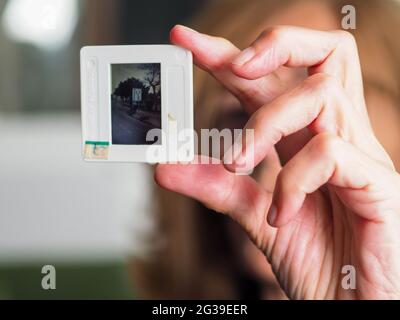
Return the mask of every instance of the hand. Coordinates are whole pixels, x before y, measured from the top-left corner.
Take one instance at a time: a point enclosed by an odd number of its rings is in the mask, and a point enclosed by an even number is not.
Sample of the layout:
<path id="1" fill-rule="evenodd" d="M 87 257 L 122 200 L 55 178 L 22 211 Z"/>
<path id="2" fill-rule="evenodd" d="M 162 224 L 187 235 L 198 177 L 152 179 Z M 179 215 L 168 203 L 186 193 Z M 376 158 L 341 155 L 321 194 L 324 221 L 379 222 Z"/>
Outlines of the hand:
<path id="1" fill-rule="evenodd" d="M 363 92 L 362 79 L 356 44 L 352 36 L 344 32 L 323 32 L 291 27 L 278 27 L 265 32 L 247 49 L 242 52 L 227 40 L 204 35 L 178 25 L 171 32 L 171 41 L 192 51 L 197 65 L 210 73 L 238 98 L 251 116 L 245 128 L 254 129 L 255 166 L 271 153 L 279 141 L 278 152 L 285 165 L 281 168 L 273 190 L 267 190 L 249 176 L 240 176 L 233 174 L 239 162 L 249 156 L 246 145 L 232 164 L 220 165 L 205 164 L 173 165 L 158 165 L 155 175 L 156 181 L 163 187 L 196 199 L 212 209 L 229 215 L 243 227 L 257 246 L 264 252 L 288 298 L 305 299 L 373 299 L 400 298 L 400 178 L 392 162 L 373 134 L 368 117 Z M 287 87 L 275 72 L 282 66 L 291 68 L 308 67 L 308 78 L 295 88 Z M 342 268 L 346 265 L 354 266 L 356 273 L 356 290 L 347 290 L 342 287 Z M 298 134 L 297 144 L 285 144 L 285 137 Z"/>

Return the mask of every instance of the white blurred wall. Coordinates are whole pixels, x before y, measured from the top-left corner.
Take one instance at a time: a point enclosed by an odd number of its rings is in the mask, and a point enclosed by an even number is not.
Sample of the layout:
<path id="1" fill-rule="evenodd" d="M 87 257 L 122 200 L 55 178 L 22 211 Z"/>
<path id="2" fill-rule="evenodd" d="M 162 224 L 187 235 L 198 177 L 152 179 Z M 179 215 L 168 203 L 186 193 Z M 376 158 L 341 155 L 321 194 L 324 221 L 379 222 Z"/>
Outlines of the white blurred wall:
<path id="1" fill-rule="evenodd" d="M 143 237 L 152 230 L 153 223 L 149 201 L 152 184 L 150 168 L 145 165 L 127 164 L 86 164 L 81 157 L 80 119 L 78 115 L 57 115 L 51 116 L 37 115 L 33 117 L 11 118 L 0 115 L 0 263 L 29 262 L 45 259 L 50 262 L 64 260 L 68 262 L 76 260 L 122 259 L 131 253 L 141 253 L 144 249 Z"/>

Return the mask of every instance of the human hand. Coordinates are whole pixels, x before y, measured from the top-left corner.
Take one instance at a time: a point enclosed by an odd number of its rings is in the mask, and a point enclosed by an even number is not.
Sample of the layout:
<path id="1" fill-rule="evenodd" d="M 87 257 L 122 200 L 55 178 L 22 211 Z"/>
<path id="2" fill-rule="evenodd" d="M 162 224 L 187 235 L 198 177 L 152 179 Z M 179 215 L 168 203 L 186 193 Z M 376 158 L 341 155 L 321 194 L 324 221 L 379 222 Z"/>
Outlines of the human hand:
<path id="1" fill-rule="evenodd" d="M 220 165 L 206 164 L 172 165 L 157 165 L 155 177 L 160 186 L 193 198 L 215 210 L 229 215 L 243 227 L 257 246 L 264 252 L 288 298 L 305 299 L 373 299 L 400 298 L 400 177 L 389 157 L 376 139 L 370 124 L 364 98 L 361 71 L 355 42 L 352 36 L 343 31 L 325 32 L 292 27 L 277 27 L 263 33 L 249 48 L 242 52 L 227 40 L 202 34 L 178 25 L 171 32 L 171 41 L 192 51 L 197 65 L 211 74 L 239 99 L 251 117 L 245 128 L 254 130 L 254 140 L 251 146 L 244 144 L 242 151 L 231 164 Z M 278 151 L 285 165 L 281 168 L 273 190 L 267 190 L 252 178 L 233 174 L 248 156 L 248 150 L 254 150 L 252 168 L 260 163 L 282 139 L 281 146 Z M 308 67 L 309 77 L 295 88 L 288 87 L 275 73 L 280 66 L 292 68 Z M 347 264 L 356 269 L 356 290 L 347 290 L 341 286 L 342 268 Z M 298 134 L 297 145 L 284 143 L 284 137 Z M 306 129 L 311 135 L 303 134 Z"/>

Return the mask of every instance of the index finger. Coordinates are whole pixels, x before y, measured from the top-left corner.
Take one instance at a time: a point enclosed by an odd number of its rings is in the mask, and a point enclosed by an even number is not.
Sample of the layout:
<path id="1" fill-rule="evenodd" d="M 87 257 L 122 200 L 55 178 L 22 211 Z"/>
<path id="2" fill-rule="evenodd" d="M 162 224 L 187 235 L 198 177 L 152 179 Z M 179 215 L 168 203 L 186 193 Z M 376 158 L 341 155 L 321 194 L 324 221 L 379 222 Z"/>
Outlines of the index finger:
<path id="1" fill-rule="evenodd" d="M 274 73 L 261 78 L 252 80 L 246 79 L 233 73 L 230 66 L 233 59 L 239 55 L 241 51 L 229 41 L 223 38 L 206 35 L 180 25 L 176 25 L 171 31 L 171 42 L 192 51 L 195 64 L 202 69 L 208 72 L 230 91 L 234 95 L 238 98 L 248 112 L 253 113 L 261 106 L 269 102 L 282 93 L 285 89 L 284 85 Z"/>

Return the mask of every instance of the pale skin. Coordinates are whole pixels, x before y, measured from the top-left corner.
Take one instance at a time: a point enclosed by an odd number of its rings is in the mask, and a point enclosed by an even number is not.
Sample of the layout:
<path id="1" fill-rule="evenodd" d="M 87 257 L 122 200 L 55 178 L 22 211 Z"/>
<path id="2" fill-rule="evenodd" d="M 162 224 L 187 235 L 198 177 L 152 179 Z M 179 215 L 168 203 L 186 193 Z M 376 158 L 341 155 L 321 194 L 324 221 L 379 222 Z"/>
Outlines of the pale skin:
<path id="1" fill-rule="evenodd" d="M 265 254 L 281 286 L 289 298 L 298 299 L 400 299 L 400 176 L 396 171 L 392 161 L 374 135 L 367 112 L 356 43 L 351 35 L 342 31 L 324 32 L 302 28 L 282 26 L 266 30 L 248 49 L 241 51 L 227 40 L 202 34 L 182 26 L 176 26 L 171 33 L 172 42 L 192 51 L 197 65 L 211 74 L 240 101 L 245 109 L 251 116 L 246 128 L 255 130 L 254 145 L 246 145 L 230 164 L 215 165 L 210 164 L 158 165 L 155 174 L 156 181 L 162 187 L 196 199 L 212 209 L 228 215 L 242 226 L 259 249 Z M 242 176 L 234 174 L 245 160 L 248 170 L 277 152 L 283 163 L 273 187 L 267 188 L 249 176 Z M 282 66 L 290 68 L 308 68 L 308 77 L 295 88 L 287 87 L 275 72 Z M 342 287 L 342 268 L 347 265 L 355 266 L 356 274 L 356 290 L 347 290 Z M 297 136 L 296 143 L 284 143 L 289 135 Z M 255 150 L 254 161 L 247 161 L 251 149 Z"/>

